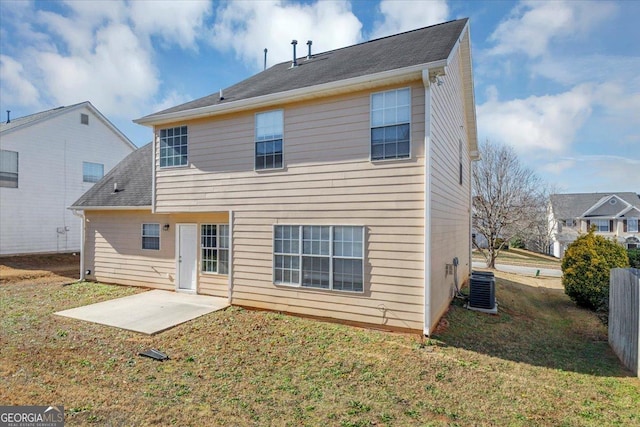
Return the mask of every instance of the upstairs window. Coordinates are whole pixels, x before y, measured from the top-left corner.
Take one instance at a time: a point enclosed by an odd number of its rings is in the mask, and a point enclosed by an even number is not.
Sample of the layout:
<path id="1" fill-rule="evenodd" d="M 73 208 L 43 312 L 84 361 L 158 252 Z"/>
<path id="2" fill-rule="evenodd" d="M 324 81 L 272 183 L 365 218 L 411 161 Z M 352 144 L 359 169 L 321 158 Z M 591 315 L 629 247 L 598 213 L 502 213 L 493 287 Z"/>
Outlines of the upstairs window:
<path id="1" fill-rule="evenodd" d="M 596 229 L 595 231 L 598 232 L 610 232 L 610 220 L 606 219 L 596 219 L 591 221 L 592 224 L 595 225 Z"/>
<path id="2" fill-rule="evenodd" d="M 224 224 L 217 225 L 215 224 L 201 224 L 201 261 L 202 271 L 206 272 L 222 274 L 228 274 L 229 268 L 229 226 Z"/>
<path id="3" fill-rule="evenodd" d="M 146 223 L 142 225 L 142 249 L 153 250 L 160 250 L 160 224 L 154 223 Z"/>
<path id="4" fill-rule="evenodd" d="M 410 108 L 411 96 L 409 88 L 400 89 L 377 93 L 371 95 L 371 160 L 377 160 L 410 158 Z"/>
<path id="5" fill-rule="evenodd" d="M 629 218 L 625 221 L 627 221 L 627 232 L 634 233 L 638 233 L 638 225 L 639 221 L 638 218 Z"/>
<path id="6" fill-rule="evenodd" d="M 0 187 L 18 188 L 18 152 L 6 150 L 0 150 Z"/>
<path id="7" fill-rule="evenodd" d="M 83 162 L 83 182 L 88 183 L 95 183 L 99 181 L 103 177 L 104 173 L 104 165 L 99 163 Z"/>
<path id="8" fill-rule="evenodd" d="M 81 113 L 80 117 L 81 119 L 81 124 L 86 125 L 90 124 L 89 123 L 89 116 L 87 114 Z"/>
<path id="9" fill-rule="evenodd" d="M 188 145 L 187 126 L 180 126 L 182 127 L 177 127 L 160 130 L 160 167 L 167 167 L 184 166 L 188 164 Z"/>
<path id="10" fill-rule="evenodd" d="M 283 168 L 283 110 L 277 110 L 256 114 L 255 119 L 255 170 Z"/>

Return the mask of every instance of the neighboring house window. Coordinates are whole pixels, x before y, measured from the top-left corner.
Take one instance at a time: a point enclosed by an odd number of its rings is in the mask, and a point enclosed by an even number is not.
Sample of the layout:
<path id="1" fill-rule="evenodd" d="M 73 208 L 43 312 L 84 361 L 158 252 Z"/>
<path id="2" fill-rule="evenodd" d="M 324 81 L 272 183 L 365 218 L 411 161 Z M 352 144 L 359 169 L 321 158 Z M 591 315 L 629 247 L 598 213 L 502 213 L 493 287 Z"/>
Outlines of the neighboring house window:
<path id="1" fill-rule="evenodd" d="M 409 158 L 410 154 L 410 89 L 406 88 L 371 94 L 371 160 L 379 160 Z"/>
<path id="2" fill-rule="evenodd" d="M 81 113 L 81 124 L 86 125 L 90 124 L 89 123 L 89 116 L 87 114 Z"/>
<path id="3" fill-rule="evenodd" d="M 18 188 L 18 152 L 6 150 L 0 150 L 0 187 Z"/>
<path id="4" fill-rule="evenodd" d="M 596 232 L 609 232 L 610 230 L 610 221 L 606 219 L 596 219 L 591 221 L 591 224 L 595 225 L 596 229 Z"/>
<path id="5" fill-rule="evenodd" d="M 160 250 L 160 224 L 150 223 L 142 224 L 142 249 L 156 250 Z"/>
<path id="6" fill-rule="evenodd" d="M 87 162 L 83 162 L 83 182 L 91 183 L 95 183 L 99 181 L 103 177 L 104 173 L 104 168 L 103 164 Z"/>
<path id="7" fill-rule="evenodd" d="M 187 126 L 183 126 L 174 128 L 162 129 L 160 131 L 160 166 L 163 167 L 186 166 L 188 162 L 188 151 L 187 130 Z"/>
<path id="8" fill-rule="evenodd" d="M 223 224 L 219 225 L 213 224 L 201 224 L 201 243 L 202 259 L 201 264 L 203 272 L 207 272 L 223 274 L 228 274 L 229 264 L 229 226 Z"/>
<path id="9" fill-rule="evenodd" d="M 638 222 L 639 222 L 638 218 L 629 218 L 625 221 L 627 221 L 627 232 L 631 232 L 636 233 L 638 232 Z"/>
<path id="10" fill-rule="evenodd" d="M 363 250 L 364 246 L 364 228 L 356 226 L 287 226 L 277 225 L 274 229 L 274 283 L 279 284 L 290 284 L 305 287 L 358 292 L 363 292 L 364 262 Z"/>
<path id="11" fill-rule="evenodd" d="M 256 114 L 255 119 L 255 170 L 267 169 L 283 168 L 283 110 L 277 110 Z"/>
<path id="12" fill-rule="evenodd" d="M 573 219 L 568 219 L 564 220 L 566 226 L 570 227 L 574 227 L 575 225 L 575 220 Z"/>

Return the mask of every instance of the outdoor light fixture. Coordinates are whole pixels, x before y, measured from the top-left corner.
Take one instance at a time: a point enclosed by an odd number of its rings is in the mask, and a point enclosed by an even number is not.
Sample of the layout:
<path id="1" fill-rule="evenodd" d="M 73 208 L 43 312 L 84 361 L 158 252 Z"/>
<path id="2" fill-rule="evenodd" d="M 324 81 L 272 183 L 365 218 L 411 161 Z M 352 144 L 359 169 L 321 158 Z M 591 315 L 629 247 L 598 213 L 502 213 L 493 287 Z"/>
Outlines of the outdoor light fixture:
<path id="1" fill-rule="evenodd" d="M 91 270 L 89 269 L 88 268 L 85 272 L 85 275 L 89 275 L 91 274 Z"/>
<path id="2" fill-rule="evenodd" d="M 164 224 L 163 229 L 164 231 L 168 231 L 170 227 L 170 225 L 168 224 Z"/>

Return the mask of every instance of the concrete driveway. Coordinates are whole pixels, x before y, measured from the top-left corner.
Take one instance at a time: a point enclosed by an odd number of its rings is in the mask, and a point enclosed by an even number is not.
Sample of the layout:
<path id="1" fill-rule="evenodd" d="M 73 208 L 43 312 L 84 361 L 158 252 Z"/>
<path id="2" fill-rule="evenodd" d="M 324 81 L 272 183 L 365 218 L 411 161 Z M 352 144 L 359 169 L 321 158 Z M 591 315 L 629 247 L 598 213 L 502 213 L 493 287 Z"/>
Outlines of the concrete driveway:
<path id="1" fill-rule="evenodd" d="M 167 330 L 177 325 L 229 306 L 227 299 L 209 296 L 189 294 L 158 290 L 153 290 L 134 295 L 62 311 L 54 313 L 61 316 L 92 322 L 151 335 Z"/>

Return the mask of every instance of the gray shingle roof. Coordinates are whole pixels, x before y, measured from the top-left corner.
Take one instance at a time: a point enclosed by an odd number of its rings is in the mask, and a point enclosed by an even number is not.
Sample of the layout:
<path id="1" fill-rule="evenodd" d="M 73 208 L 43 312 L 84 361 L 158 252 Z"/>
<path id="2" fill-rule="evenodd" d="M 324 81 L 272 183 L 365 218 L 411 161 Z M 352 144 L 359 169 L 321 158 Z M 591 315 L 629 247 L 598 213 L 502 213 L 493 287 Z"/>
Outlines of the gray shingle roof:
<path id="1" fill-rule="evenodd" d="M 70 207 L 79 209 L 95 207 L 150 207 L 152 191 L 152 143 L 149 143 L 130 154 L 125 158 L 89 190 Z M 114 192 L 114 183 L 117 183 L 118 192 Z"/>
<path id="2" fill-rule="evenodd" d="M 223 90 L 224 100 L 220 100 L 219 92 L 143 117 L 140 121 L 154 116 L 199 108 L 267 95 L 311 86 L 423 64 L 447 59 L 469 19 L 465 18 L 378 39 L 351 46 L 322 53 L 313 54 L 311 59 L 302 58 L 297 60 L 298 66 L 291 69 L 291 60 L 273 66 L 251 77 Z"/>
<path id="3" fill-rule="evenodd" d="M 601 200 L 614 194 L 631 205 L 640 209 L 640 196 L 632 192 L 622 192 L 618 193 L 584 193 L 562 194 L 554 194 L 550 196 L 550 199 L 556 219 L 570 219 L 579 217 Z"/>
<path id="4" fill-rule="evenodd" d="M 68 106 L 62 106 L 36 113 L 21 117 L 15 118 L 11 118 L 9 123 L 5 122 L 0 122 L 0 132 L 2 132 L 24 125 L 38 121 L 63 112 L 88 102 L 84 102 Z"/>

